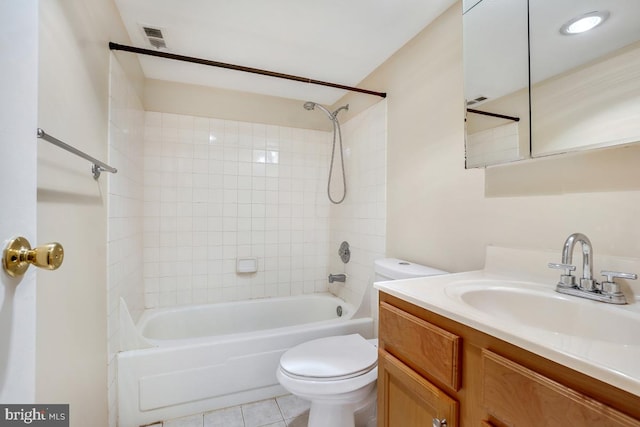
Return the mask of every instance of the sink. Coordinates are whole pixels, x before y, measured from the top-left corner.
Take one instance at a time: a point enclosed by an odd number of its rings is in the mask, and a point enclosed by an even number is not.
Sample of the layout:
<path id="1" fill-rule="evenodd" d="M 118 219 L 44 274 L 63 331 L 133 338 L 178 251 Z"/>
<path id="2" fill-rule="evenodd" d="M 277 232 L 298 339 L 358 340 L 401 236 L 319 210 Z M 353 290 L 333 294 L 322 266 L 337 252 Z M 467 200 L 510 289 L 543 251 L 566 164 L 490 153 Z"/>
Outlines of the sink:
<path id="1" fill-rule="evenodd" d="M 626 391 L 640 397 L 640 282 L 626 282 L 623 287 L 629 304 L 623 305 L 610 304 L 558 293 L 554 289 L 559 276 L 543 268 L 551 260 L 559 260 L 562 256 L 544 251 L 502 248 L 489 246 L 484 269 L 415 279 L 379 282 L 375 287 L 386 294 L 483 333 Z M 616 271 L 640 272 L 640 258 L 601 257 L 598 262 Z"/>
<path id="2" fill-rule="evenodd" d="M 623 345 L 640 346 L 640 313 L 637 303 L 624 306 L 613 306 L 576 297 L 559 294 L 552 287 L 526 282 L 480 281 L 456 282 L 447 286 L 445 290 L 448 296 L 470 308 L 501 323 L 505 322 L 542 330 L 556 334 Z"/>

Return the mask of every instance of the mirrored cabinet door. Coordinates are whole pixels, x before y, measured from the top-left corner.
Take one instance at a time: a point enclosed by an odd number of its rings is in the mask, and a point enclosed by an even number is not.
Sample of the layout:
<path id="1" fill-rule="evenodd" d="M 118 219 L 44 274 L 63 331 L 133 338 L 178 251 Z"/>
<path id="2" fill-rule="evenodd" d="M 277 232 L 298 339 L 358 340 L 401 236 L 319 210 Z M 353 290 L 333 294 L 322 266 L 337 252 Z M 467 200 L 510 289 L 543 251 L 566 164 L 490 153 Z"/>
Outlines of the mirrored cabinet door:
<path id="1" fill-rule="evenodd" d="M 640 141 L 640 1 L 630 0 L 531 0 L 529 5 L 531 25 L 530 43 L 531 53 L 531 84 L 532 152 L 534 157 L 573 151 L 607 147 Z"/>
<path id="2" fill-rule="evenodd" d="M 466 107 L 466 167 L 484 167 L 524 159 L 640 142 L 640 14 L 640 0 L 465 0 L 463 4 L 464 88 Z"/>
<path id="3" fill-rule="evenodd" d="M 464 90 L 466 107 L 465 134 L 466 168 L 483 167 L 528 158 L 530 150 L 529 107 L 528 18 L 527 0 L 476 0 L 463 2 L 463 30 Z"/>

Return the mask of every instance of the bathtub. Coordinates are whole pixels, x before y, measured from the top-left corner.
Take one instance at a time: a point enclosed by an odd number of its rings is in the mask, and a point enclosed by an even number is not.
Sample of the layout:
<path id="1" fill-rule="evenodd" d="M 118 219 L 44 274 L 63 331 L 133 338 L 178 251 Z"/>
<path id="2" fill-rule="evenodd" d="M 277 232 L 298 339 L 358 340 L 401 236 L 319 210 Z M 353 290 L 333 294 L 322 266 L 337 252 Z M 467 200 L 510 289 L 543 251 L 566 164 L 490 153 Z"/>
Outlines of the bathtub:
<path id="1" fill-rule="evenodd" d="M 356 317 L 354 307 L 342 300 L 329 294 L 314 294 L 291 297 L 270 298 L 236 302 L 149 310 L 144 313 L 136 325 L 121 325 L 121 329 L 134 328 L 136 348 L 118 353 L 117 360 L 119 427 L 132 427 L 269 398 L 287 393 L 276 380 L 276 371 L 281 355 L 292 346 L 320 337 L 357 333 L 366 338 L 373 338 L 373 321 L 371 317 Z"/>

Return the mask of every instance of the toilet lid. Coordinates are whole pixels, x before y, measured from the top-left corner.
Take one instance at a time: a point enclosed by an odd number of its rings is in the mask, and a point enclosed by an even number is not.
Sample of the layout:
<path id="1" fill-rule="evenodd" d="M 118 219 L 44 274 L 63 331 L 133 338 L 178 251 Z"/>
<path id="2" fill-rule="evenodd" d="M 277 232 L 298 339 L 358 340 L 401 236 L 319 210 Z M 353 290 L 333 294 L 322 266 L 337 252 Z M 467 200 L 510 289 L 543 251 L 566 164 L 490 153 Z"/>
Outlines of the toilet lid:
<path id="1" fill-rule="evenodd" d="M 329 379 L 334 380 L 352 378 L 368 372 L 377 366 L 377 348 L 358 334 L 342 336 L 335 336 L 313 340 L 294 347 L 283 354 L 280 361 L 280 365 L 283 371 L 292 376 L 316 379 L 316 380 Z"/>

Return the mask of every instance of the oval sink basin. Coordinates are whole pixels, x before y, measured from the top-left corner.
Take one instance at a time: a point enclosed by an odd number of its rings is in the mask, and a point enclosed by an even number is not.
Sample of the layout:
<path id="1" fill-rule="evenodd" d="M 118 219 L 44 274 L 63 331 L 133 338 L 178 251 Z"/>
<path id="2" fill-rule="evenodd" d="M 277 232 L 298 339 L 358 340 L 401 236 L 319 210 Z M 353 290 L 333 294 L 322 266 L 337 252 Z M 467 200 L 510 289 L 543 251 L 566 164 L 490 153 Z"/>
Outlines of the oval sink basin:
<path id="1" fill-rule="evenodd" d="M 624 345 L 640 345 L 640 314 L 636 311 L 638 307 L 611 305 L 556 293 L 552 288 L 528 283 L 486 283 L 478 282 L 453 284 L 447 287 L 447 294 L 468 306 L 502 322 L 511 322 L 559 334 Z"/>

